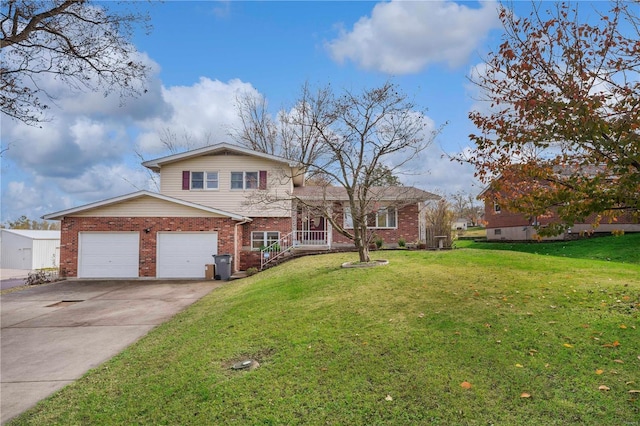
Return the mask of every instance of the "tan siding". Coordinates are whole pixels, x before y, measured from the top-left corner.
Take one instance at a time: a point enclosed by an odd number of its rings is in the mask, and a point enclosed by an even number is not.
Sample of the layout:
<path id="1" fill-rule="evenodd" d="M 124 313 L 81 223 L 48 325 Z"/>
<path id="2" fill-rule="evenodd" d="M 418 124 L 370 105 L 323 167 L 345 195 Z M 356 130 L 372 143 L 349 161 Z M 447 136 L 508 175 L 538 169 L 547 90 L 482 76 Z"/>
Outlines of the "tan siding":
<path id="1" fill-rule="evenodd" d="M 219 215 L 205 212 L 201 210 L 150 197 L 142 197 L 112 205 L 104 206 L 72 215 L 75 217 L 222 217 Z"/>
<path id="2" fill-rule="evenodd" d="M 262 170 L 268 170 L 268 190 L 271 195 L 280 194 L 284 195 L 294 189 L 290 178 L 291 170 L 285 165 L 256 157 L 228 154 L 230 155 L 212 155 L 195 158 L 163 166 L 161 170 L 161 193 L 168 196 L 177 198 L 229 212 L 247 216 L 262 216 L 269 217 L 290 215 L 290 202 L 282 202 L 277 204 L 260 202 L 254 196 L 261 191 L 251 190 L 230 190 L 230 176 L 232 171 L 243 171 L 258 172 Z M 182 171 L 201 171 L 218 172 L 219 190 L 182 190 Z"/>

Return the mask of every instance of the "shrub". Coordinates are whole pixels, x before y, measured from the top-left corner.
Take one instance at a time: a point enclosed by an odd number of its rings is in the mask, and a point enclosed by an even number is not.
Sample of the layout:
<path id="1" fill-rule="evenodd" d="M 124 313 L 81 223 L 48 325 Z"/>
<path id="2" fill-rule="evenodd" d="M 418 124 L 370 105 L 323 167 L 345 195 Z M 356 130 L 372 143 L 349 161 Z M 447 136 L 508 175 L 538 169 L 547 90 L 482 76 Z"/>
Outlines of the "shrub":
<path id="1" fill-rule="evenodd" d="M 406 247 L 406 240 L 404 238 L 400 238 L 398 241 L 398 246 L 403 248 Z"/>
<path id="2" fill-rule="evenodd" d="M 383 246 L 384 242 L 385 241 L 381 238 L 376 238 L 375 240 L 375 244 L 378 249 L 379 249 Z"/>
<path id="3" fill-rule="evenodd" d="M 255 267 L 251 267 L 246 270 L 246 272 L 247 276 L 251 276 L 256 274 L 258 273 L 258 269 Z"/>

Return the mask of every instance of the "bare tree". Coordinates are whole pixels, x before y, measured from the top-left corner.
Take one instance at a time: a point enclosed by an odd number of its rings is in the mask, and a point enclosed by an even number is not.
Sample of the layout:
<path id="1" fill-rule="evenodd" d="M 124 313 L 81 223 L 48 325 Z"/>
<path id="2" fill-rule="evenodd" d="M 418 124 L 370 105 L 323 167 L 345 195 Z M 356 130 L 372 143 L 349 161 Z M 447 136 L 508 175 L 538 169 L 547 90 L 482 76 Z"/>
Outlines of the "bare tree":
<path id="1" fill-rule="evenodd" d="M 316 125 L 326 113 L 328 106 L 328 100 L 331 94 L 328 88 L 322 88 L 314 93 L 308 83 L 304 83 L 292 108 L 279 110 L 275 118 L 270 115 L 267 102 L 264 97 L 250 93 L 239 94 L 236 99 L 236 108 L 241 124 L 241 128 L 231 130 L 231 137 L 238 143 L 256 151 L 278 156 L 306 164 L 313 163 L 324 151 Z"/>
<path id="2" fill-rule="evenodd" d="M 477 225 L 480 214 L 482 209 L 474 195 L 463 191 L 459 191 L 450 196 L 450 208 L 456 216 L 456 218 L 463 218 L 466 220 L 471 222 L 473 226 Z"/>
<path id="3" fill-rule="evenodd" d="M 347 90 L 338 96 L 330 85 L 314 90 L 305 82 L 294 106 L 289 111 L 280 111 L 275 121 L 268 113 L 266 102 L 262 98 L 254 99 L 250 95 L 239 98 L 238 111 L 241 116 L 242 128 L 232 133 L 236 141 L 252 149 L 296 161 L 308 184 L 305 190 L 289 194 L 297 208 L 304 208 L 308 214 L 322 216 L 328 220 L 334 230 L 354 242 L 361 262 L 370 262 L 369 246 L 374 236 L 370 229 L 380 211 L 386 208 L 398 208 L 433 196 L 415 188 L 399 186 L 396 173 L 427 148 L 440 131 L 427 129 L 428 121 L 423 112 L 391 83 L 357 93 Z M 268 192 L 256 194 L 249 202 L 271 204 L 282 201 L 282 193 L 273 198 Z"/>
<path id="4" fill-rule="evenodd" d="M 315 122 L 320 141 L 327 151 L 312 163 L 305 164 L 306 170 L 328 177 L 331 184 L 346 190 L 350 221 L 348 228 L 336 215 L 326 211 L 326 216 L 336 231 L 354 242 L 361 262 L 370 262 L 369 245 L 372 238 L 370 218 L 381 208 L 381 200 L 395 199 L 395 204 L 415 201 L 415 188 L 393 189 L 378 186 L 382 166 L 392 175 L 417 156 L 430 145 L 440 130 L 428 130 L 426 117 L 422 111 L 417 111 L 414 103 L 393 84 L 388 82 L 380 87 L 364 90 L 359 93 L 347 90 L 338 97 L 328 89 L 327 108 Z M 324 203 L 327 210 L 331 209 L 331 203 Z"/>
<path id="5" fill-rule="evenodd" d="M 84 0 L 2 0 L 0 16 L 0 47 L 2 58 L 0 69 L 0 106 L 2 113 L 16 120 L 32 125 L 45 120 L 44 112 L 48 107 L 47 102 L 55 102 L 55 94 L 47 92 L 46 80 L 58 79 L 74 90 L 103 90 L 105 95 L 118 90 L 121 96 L 138 95 L 144 90 L 143 83 L 149 69 L 137 55 L 135 47 L 129 42 L 135 24 L 148 22 L 148 16 L 120 8 L 116 11 L 112 10 L 104 3 L 97 4 Z"/>
<path id="6" fill-rule="evenodd" d="M 169 155 L 181 153 L 201 147 L 207 146 L 212 144 L 212 135 L 210 131 L 205 132 L 200 138 L 195 137 L 192 132 L 185 129 L 179 134 L 172 128 L 166 127 L 159 131 L 158 137 L 165 155 Z M 149 179 L 150 184 L 154 186 L 157 191 L 160 191 L 159 175 L 146 167 L 141 166 L 145 171 Z M 141 164 L 148 161 L 141 149 L 134 149 L 134 153 L 139 160 Z M 124 177 L 122 178 L 135 187 L 135 185 Z"/>

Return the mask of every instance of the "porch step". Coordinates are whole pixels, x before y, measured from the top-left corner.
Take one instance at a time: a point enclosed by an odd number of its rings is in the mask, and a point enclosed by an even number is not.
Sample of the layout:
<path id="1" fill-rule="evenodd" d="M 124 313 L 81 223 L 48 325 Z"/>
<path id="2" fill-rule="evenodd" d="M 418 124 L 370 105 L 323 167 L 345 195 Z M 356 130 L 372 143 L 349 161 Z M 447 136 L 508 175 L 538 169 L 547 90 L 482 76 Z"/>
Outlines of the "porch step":
<path id="1" fill-rule="evenodd" d="M 298 245 L 294 247 L 293 246 L 292 251 L 297 252 L 312 252 L 319 251 L 317 252 L 329 251 L 330 247 L 327 245 Z"/>

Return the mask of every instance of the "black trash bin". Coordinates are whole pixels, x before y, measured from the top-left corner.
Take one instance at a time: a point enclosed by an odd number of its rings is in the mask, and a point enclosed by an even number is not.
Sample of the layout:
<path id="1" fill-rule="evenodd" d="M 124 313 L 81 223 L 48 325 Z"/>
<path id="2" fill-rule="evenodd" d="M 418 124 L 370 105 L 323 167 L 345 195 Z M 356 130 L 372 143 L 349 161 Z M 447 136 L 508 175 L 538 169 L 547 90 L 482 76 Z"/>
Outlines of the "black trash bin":
<path id="1" fill-rule="evenodd" d="M 232 272 L 232 256 L 229 254 L 225 254 L 221 255 L 213 255 L 215 264 L 215 273 L 216 271 L 215 280 L 221 280 L 227 281 L 230 279 Z"/>

